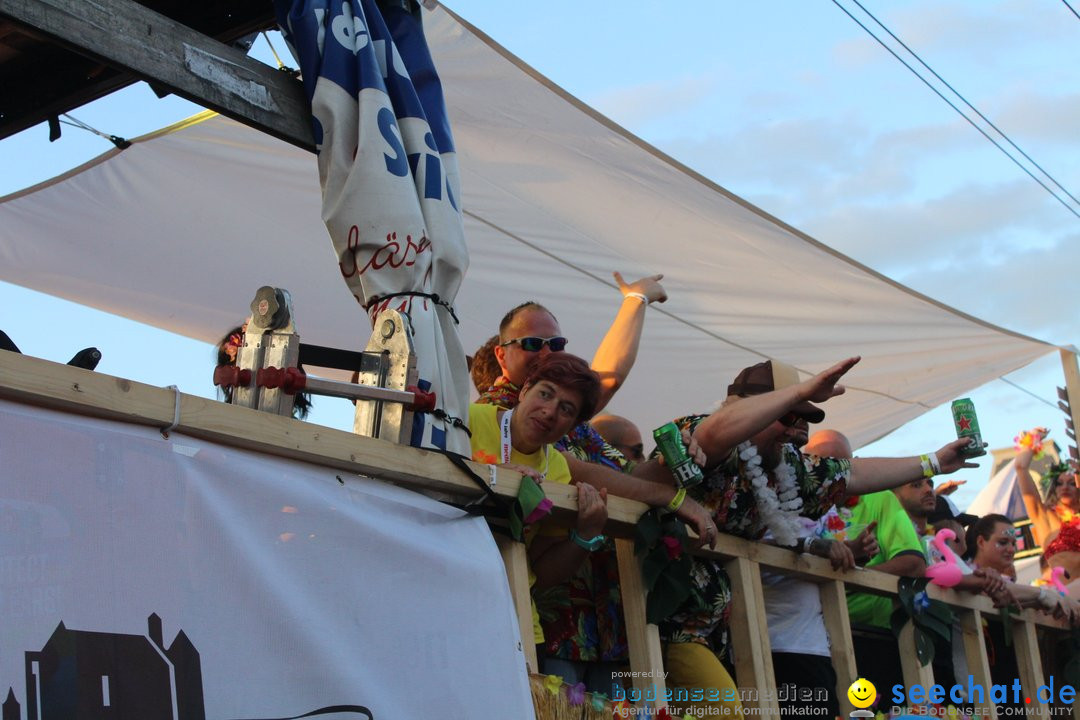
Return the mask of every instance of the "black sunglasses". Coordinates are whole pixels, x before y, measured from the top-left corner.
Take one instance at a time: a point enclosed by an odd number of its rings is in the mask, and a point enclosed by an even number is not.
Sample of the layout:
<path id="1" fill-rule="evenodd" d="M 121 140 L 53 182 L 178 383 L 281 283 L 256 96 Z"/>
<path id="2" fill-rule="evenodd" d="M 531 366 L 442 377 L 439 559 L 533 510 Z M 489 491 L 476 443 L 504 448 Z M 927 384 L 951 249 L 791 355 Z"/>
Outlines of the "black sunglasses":
<path id="1" fill-rule="evenodd" d="M 795 427 L 804 418 L 803 417 L 792 412 L 789 412 L 777 420 L 786 427 Z"/>
<path id="2" fill-rule="evenodd" d="M 550 338 L 530 337 L 515 338 L 499 344 L 504 347 L 513 344 L 519 344 L 524 351 L 529 352 L 539 352 L 546 344 L 552 352 L 560 352 L 564 350 L 568 342 L 565 337 L 558 336 Z"/>

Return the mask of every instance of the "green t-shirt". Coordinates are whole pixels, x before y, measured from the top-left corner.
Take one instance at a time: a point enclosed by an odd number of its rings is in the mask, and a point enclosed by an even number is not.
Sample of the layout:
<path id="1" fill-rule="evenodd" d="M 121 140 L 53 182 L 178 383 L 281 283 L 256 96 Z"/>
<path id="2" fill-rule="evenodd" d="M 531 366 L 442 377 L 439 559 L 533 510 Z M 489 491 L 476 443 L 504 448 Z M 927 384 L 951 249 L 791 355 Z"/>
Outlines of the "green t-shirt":
<path id="1" fill-rule="evenodd" d="M 876 535 L 880 551 L 866 563 L 866 567 L 873 567 L 904 553 L 914 553 L 924 558 L 923 545 L 908 514 L 892 491 L 883 491 L 862 496 L 852 512 L 851 523 L 866 525 L 877 520 Z M 889 597 L 859 592 L 849 592 L 847 596 L 850 620 L 854 622 L 888 628 L 894 601 Z"/>

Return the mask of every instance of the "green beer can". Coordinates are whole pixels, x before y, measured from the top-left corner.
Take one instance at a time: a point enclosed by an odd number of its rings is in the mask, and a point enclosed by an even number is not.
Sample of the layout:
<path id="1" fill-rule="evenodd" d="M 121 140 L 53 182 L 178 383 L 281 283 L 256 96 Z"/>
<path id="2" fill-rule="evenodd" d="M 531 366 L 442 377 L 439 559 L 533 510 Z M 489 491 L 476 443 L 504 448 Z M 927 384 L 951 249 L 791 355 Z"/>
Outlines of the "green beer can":
<path id="1" fill-rule="evenodd" d="M 686 488 L 696 485 L 703 481 L 704 477 L 700 467 L 690 458 L 682 440 L 681 433 L 675 423 L 670 422 L 653 431 L 653 436 L 667 466 L 671 471 L 679 488 Z"/>
<path id="2" fill-rule="evenodd" d="M 973 402 L 968 398 L 960 398 L 952 402 L 951 407 L 957 438 L 969 438 L 968 444 L 962 448 L 961 455 L 968 458 L 986 455 Z"/>

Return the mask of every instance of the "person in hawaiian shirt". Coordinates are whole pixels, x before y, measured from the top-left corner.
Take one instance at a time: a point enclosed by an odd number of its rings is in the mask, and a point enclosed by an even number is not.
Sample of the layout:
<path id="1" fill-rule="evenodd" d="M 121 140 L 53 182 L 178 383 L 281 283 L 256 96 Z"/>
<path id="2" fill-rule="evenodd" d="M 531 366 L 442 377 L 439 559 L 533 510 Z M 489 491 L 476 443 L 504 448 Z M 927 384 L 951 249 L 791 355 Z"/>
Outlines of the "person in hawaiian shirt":
<path id="1" fill-rule="evenodd" d="M 798 448 L 806 439 L 807 423 L 820 422 L 825 413 L 816 405 L 844 392 L 840 379 L 861 359 L 853 356 L 802 382 L 796 369 L 778 361 L 768 361 L 743 369 L 729 387 L 725 401 L 713 414 L 686 416 L 675 421 L 680 428 L 687 429 L 706 456 L 705 479 L 687 492 L 706 508 L 721 531 L 757 541 L 769 530 L 776 544 L 796 547 L 800 516 L 816 520 L 834 505 L 841 505 L 848 494 L 856 495 L 888 489 L 923 476 L 928 462 L 921 457 L 843 459 L 803 455 Z M 732 585 L 720 561 L 695 556 L 692 563 L 690 597 L 660 625 L 669 685 L 676 688 L 706 689 L 706 699 L 679 710 L 696 714 L 731 714 L 739 711 L 737 689 L 720 659 L 726 652 Z M 936 474 L 948 474 L 964 467 L 976 467 L 959 455 L 965 441 L 955 440 L 933 454 Z M 635 469 L 635 475 L 661 480 L 666 471 L 652 459 Z"/>

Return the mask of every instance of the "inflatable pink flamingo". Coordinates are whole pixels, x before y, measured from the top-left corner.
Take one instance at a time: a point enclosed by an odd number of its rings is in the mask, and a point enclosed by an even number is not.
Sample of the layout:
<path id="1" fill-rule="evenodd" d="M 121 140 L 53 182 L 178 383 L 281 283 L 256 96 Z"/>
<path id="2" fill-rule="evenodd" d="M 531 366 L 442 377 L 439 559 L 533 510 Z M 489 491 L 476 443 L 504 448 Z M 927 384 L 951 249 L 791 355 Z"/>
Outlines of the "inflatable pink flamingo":
<path id="1" fill-rule="evenodd" d="M 946 527 L 937 532 L 931 542 L 945 559 L 928 567 L 925 573 L 931 582 L 941 587 L 952 587 L 958 584 L 963 578 L 963 573 L 960 567 L 956 564 L 955 559 L 946 544 L 947 540 L 955 539 L 955 533 Z"/>
<path id="2" fill-rule="evenodd" d="M 1068 594 L 1068 591 L 1061 578 L 1065 575 L 1065 568 L 1059 566 L 1053 568 L 1051 572 L 1051 585 L 1063 596 Z"/>

